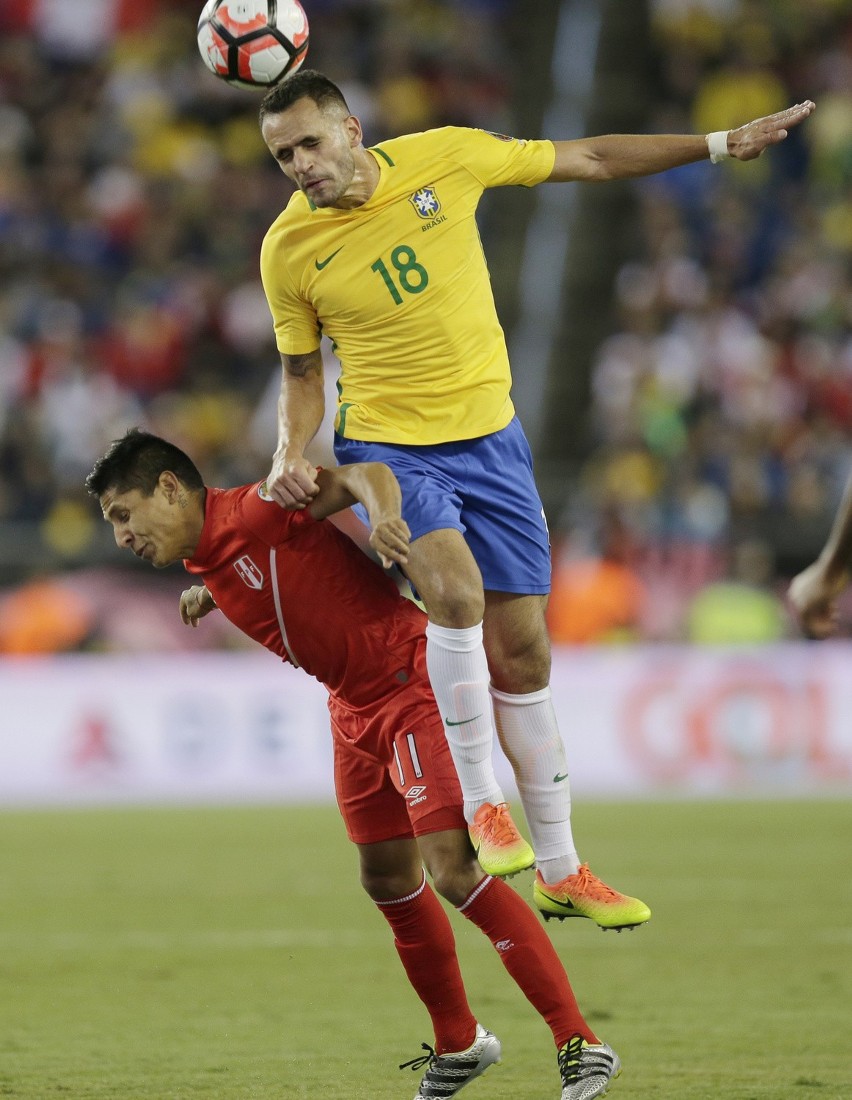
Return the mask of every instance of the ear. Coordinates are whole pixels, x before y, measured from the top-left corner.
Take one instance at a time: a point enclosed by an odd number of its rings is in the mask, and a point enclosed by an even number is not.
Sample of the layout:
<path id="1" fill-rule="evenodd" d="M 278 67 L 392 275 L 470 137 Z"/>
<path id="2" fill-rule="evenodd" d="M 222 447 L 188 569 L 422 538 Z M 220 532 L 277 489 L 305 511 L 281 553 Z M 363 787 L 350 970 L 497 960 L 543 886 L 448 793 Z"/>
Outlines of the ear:
<path id="1" fill-rule="evenodd" d="M 358 118 L 353 115 L 349 115 L 344 121 L 344 127 L 348 135 L 349 143 L 351 148 L 356 148 L 362 144 L 363 138 L 363 133 L 361 124 Z"/>
<path id="2" fill-rule="evenodd" d="M 158 482 L 158 486 L 163 492 L 168 502 L 171 504 L 175 503 L 182 489 L 182 483 L 172 471 L 166 470 L 159 475 Z"/>

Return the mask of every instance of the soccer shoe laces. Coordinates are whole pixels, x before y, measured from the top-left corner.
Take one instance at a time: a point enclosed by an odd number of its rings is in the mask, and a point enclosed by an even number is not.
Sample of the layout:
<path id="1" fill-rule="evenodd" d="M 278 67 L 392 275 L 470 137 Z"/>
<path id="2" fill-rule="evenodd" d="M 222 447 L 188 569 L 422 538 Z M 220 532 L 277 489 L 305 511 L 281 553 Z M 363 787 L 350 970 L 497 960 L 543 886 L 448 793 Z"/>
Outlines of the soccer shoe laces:
<path id="1" fill-rule="evenodd" d="M 563 1100 L 588 1100 L 592 1097 L 603 1096 L 608 1090 L 609 1083 L 621 1074 L 621 1061 L 610 1046 L 604 1043 L 590 1043 L 576 1033 L 558 1052 L 557 1060 L 563 1083 Z"/>
<path id="2" fill-rule="evenodd" d="M 487 833 L 488 837 L 498 843 L 510 843 L 517 839 L 517 832 L 505 802 L 491 807 L 487 814 L 483 814 L 483 831 Z"/>
<path id="3" fill-rule="evenodd" d="M 399 1065 L 400 1070 L 410 1067 L 413 1072 L 433 1064 L 437 1057 L 435 1050 L 425 1042 L 420 1045 L 427 1053 Z"/>
<path id="4" fill-rule="evenodd" d="M 558 1066 L 564 1086 L 579 1080 L 581 1064 L 581 1055 L 583 1044 L 583 1038 L 579 1035 L 575 1035 L 560 1049 L 557 1056 Z"/>
<path id="5" fill-rule="evenodd" d="M 623 896 L 607 885 L 591 872 L 588 863 L 583 863 L 574 875 L 568 876 L 569 880 L 576 883 L 576 887 L 578 891 L 590 897 L 603 901 L 618 900 Z"/>

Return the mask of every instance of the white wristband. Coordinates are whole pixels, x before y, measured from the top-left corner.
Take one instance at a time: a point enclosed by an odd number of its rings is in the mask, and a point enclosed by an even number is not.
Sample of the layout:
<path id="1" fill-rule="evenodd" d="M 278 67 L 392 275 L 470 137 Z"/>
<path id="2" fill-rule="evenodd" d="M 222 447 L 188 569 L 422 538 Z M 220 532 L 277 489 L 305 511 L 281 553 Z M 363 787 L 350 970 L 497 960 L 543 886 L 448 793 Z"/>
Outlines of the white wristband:
<path id="1" fill-rule="evenodd" d="M 729 131 L 720 131 L 709 133 L 706 137 L 711 162 L 715 164 L 722 160 L 730 157 L 728 150 L 728 137 Z"/>

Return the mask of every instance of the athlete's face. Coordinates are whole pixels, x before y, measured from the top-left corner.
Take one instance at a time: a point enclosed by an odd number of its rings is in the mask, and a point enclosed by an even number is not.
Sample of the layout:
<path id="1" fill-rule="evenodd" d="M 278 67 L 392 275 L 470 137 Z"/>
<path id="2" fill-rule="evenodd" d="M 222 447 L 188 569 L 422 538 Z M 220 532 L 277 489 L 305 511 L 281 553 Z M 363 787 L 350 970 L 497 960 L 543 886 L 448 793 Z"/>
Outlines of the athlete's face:
<path id="1" fill-rule="evenodd" d="M 101 495 L 100 502 L 105 519 L 112 524 L 116 542 L 119 547 L 127 548 L 159 569 L 176 561 L 193 556 L 197 546 L 203 521 L 203 512 L 193 494 L 189 493 L 172 473 L 163 473 L 152 495 L 147 496 L 137 489 L 120 492 L 109 488 Z"/>
<path id="2" fill-rule="evenodd" d="M 267 115 L 263 120 L 261 131 L 265 142 L 286 176 L 296 184 L 316 207 L 349 206 L 353 181 L 356 175 L 356 151 L 360 146 L 362 135 L 359 121 L 332 103 L 321 109 L 312 99 L 302 98 L 283 112 Z"/>

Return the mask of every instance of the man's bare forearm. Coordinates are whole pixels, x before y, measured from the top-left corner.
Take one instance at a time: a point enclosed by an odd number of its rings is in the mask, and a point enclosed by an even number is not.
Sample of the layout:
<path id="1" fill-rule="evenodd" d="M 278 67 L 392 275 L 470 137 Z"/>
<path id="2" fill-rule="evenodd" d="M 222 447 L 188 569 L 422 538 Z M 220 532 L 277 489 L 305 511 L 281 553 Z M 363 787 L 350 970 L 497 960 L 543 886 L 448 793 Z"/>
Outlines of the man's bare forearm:
<path id="1" fill-rule="evenodd" d="M 647 135 L 615 134 L 564 142 L 555 142 L 556 156 L 553 170 L 549 178 L 551 182 L 587 181 L 603 181 L 641 177 L 705 159 L 709 156 L 705 137 L 693 135 Z"/>
<path id="2" fill-rule="evenodd" d="M 850 570 L 852 566 L 852 476 L 847 483 L 843 498 L 837 512 L 829 535 L 824 547 L 819 556 L 821 562 L 829 571 Z"/>
<path id="3" fill-rule="evenodd" d="M 370 462 L 341 467 L 335 471 L 342 479 L 347 491 L 364 505 L 368 512 L 371 528 L 370 545 L 387 569 L 394 563 L 404 566 L 407 562 L 410 539 L 410 530 L 401 515 L 402 500 L 400 487 L 395 476 L 389 467 L 382 463 Z"/>
<path id="4" fill-rule="evenodd" d="M 306 355 L 282 357 L 282 377 L 278 405 L 278 439 L 276 453 L 281 455 L 285 452 L 302 454 L 318 430 L 323 419 L 325 402 L 321 354 L 317 351 Z"/>
<path id="5" fill-rule="evenodd" d="M 617 180 L 651 175 L 676 167 L 706 159 L 713 153 L 715 158 L 723 156 L 745 161 L 755 159 L 769 147 L 786 139 L 789 130 L 807 119 L 815 108 L 813 101 L 805 101 L 782 111 L 714 135 L 670 135 L 616 134 L 554 143 L 555 161 L 549 180 L 553 182 Z M 711 137 L 715 139 L 714 148 L 710 146 Z"/>
<path id="6" fill-rule="evenodd" d="M 361 502 L 367 510 L 372 527 L 382 520 L 401 516 L 401 493 L 398 481 L 389 467 L 381 462 L 361 463 L 339 468 L 339 473 L 347 489 L 355 499 Z"/>

